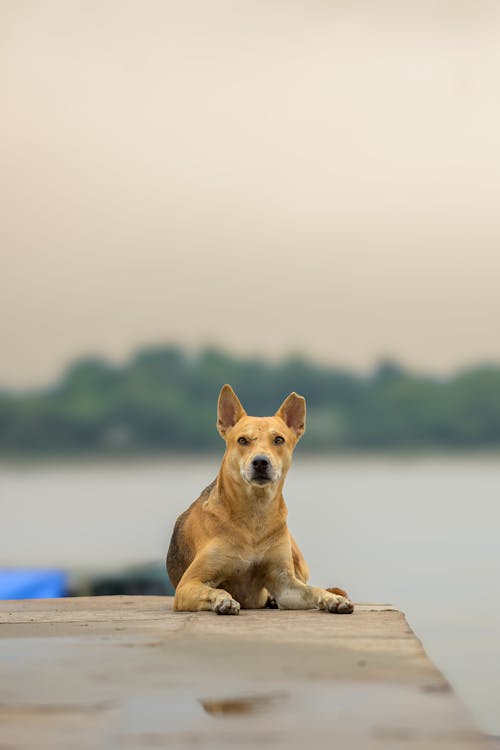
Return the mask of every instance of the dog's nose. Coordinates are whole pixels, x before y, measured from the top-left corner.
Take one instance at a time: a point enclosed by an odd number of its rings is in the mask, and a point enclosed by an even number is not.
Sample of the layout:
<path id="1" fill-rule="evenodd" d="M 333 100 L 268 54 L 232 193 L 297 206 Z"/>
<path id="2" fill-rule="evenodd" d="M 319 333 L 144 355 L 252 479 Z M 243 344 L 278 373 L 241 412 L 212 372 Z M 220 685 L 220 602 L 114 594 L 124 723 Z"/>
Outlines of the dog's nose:
<path id="1" fill-rule="evenodd" d="M 256 470 L 261 471 L 266 470 L 270 466 L 270 462 L 268 458 L 264 455 L 256 455 L 252 461 L 252 465 Z"/>

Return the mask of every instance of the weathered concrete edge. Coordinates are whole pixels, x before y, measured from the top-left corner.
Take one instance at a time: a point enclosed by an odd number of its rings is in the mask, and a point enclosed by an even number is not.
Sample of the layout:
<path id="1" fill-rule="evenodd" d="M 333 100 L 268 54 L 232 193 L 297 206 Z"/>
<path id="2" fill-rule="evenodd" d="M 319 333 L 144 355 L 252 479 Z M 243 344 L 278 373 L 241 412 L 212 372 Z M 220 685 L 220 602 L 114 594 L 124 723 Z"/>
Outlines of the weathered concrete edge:
<path id="1" fill-rule="evenodd" d="M 111 647 L 134 640 L 137 646 L 162 646 L 175 639 L 175 651 L 196 649 L 203 656 L 204 642 L 209 641 L 215 646 L 223 644 L 232 654 L 251 653 L 255 643 L 266 644 L 273 651 L 312 657 L 319 669 L 313 678 L 357 682 L 406 682 L 424 694 L 443 694 L 443 700 L 463 705 L 441 673 L 429 658 L 421 641 L 412 630 L 403 614 L 389 605 L 362 604 L 357 606 L 354 616 L 340 616 L 314 611 L 297 612 L 269 610 L 265 611 L 242 611 L 239 617 L 218 617 L 209 612 L 193 613 L 173 613 L 171 597 L 124 597 L 120 596 L 53 600 L 21 600 L 0 602 L 0 638 L 46 637 L 58 639 L 77 634 L 86 639 L 101 638 L 103 633 Z M 472 720 L 466 722 L 471 731 L 462 735 L 468 747 L 493 748 L 493 744 L 475 726 Z M 327 668 L 323 674 L 320 656 L 327 647 L 334 656 L 332 669 Z M 353 669 L 361 655 L 372 665 L 372 672 Z M 299 659 L 297 671 L 309 680 Z M 469 717 L 469 712 L 463 707 L 463 715 Z"/>

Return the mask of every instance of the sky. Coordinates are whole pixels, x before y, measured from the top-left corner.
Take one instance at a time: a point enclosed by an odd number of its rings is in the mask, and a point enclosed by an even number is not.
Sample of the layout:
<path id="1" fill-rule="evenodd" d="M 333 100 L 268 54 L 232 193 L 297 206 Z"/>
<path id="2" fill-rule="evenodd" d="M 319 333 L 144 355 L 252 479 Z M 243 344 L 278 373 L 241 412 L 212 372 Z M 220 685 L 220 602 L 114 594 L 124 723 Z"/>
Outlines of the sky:
<path id="1" fill-rule="evenodd" d="M 495 0 L 331 0 L 224 2 L 153 0 L 4 0 L 0 6 L 0 386 L 27 387 L 48 383 L 75 357 L 94 354 L 120 361 L 140 346 L 174 342 L 192 348 L 209 343 L 237 353 L 277 358 L 299 350 L 319 361 L 363 370 L 389 356 L 416 370 L 446 373 L 480 361 L 500 361 L 500 4 Z"/>

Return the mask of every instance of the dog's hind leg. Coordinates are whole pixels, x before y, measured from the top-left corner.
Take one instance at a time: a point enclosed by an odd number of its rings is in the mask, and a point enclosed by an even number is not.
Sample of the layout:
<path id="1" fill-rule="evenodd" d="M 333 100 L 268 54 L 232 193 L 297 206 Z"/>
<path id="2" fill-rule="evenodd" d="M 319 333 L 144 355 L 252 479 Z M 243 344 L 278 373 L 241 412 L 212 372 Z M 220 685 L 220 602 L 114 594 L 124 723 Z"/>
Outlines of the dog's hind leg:
<path id="1" fill-rule="evenodd" d="M 275 598 L 273 598 L 269 593 L 266 601 L 265 608 L 278 609 L 279 607 L 277 602 Z"/>
<path id="2" fill-rule="evenodd" d="M 307 583 L 309 576 L 309 570 L 306 562 L 295 540 L 290 533 L 291 546 L 292 550 L 292 557 L 295 575 L 302 583 Z"/>
<path id="3" fill-rule="evenodd" d="M 266 588 L 261 588 L 256 596 L 251 599 L 253 599 L 249 605 L 242 605 L 245 607 L 254 609 L 271 608 L 277 608 L 277 605 L 275 601 L 271 596 Z"/>
<path id="4" fill-rule="evenodd" d="M 304 558 L 293 536 L 290 534 L 292 546 L 292 554 L 295 576 L 304 583 L 307 583 L 309 576 L 309 570 Z M 330 587 L 325 590 L 330 593 L 349 599 L 348 593 L 342 589 L 337 587 Z M 274 605 L 266 605 L 269 606 L 277 606 L 276 604 Z"/>
<path id="5" fill-rule="evenodd" d="M 334 594 L 350 599 L 348 593 L 344 590 L 340 588 L 336 587 L 330 587 L 325 590 L 329 592 L 333 594 Z"/>

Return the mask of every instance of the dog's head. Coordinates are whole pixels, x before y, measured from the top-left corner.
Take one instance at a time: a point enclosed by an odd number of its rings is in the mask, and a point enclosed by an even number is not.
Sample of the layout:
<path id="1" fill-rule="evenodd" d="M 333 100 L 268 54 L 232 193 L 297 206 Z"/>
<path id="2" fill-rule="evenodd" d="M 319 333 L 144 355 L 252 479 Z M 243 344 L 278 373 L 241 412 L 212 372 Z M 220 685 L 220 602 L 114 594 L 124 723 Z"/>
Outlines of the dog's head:
<path id="1" fill-rule="evenodd" d="M 252 417 L 247 415 L 235 393 L 229 385 L 224 385 L 219 395 L 217 428 L 227 445 L 225 463 L 233 478 L 254 486 L 268 486 L 279 482 L 285 475 L 289 468 L 294 447 L 305 430 L 305 399 L 295 393 L 290 393 L 273 417 Z"/>

